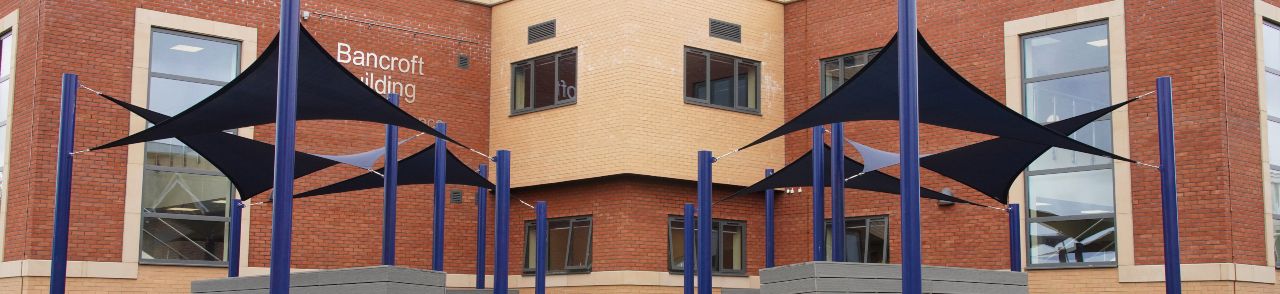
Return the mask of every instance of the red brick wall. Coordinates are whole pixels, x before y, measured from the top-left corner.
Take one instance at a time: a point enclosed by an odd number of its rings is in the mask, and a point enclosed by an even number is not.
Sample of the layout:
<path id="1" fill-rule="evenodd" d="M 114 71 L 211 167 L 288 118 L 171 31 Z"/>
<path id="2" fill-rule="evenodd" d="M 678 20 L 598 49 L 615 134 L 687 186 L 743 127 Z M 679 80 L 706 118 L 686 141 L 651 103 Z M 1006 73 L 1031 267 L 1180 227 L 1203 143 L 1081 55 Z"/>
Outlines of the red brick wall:
<path id="1" fill-rule="evenodd" d="M 515 199 L 521 199 L 531 204 L 535 201 L 548 201 L 548 218 L 589 215 L 593 218 L 592 271 L 636 270 L 641 271 L 667 271 L 668 249 L 667 219 L 672 215 L 683 215 L 683 204 L 696 202 L 695 182 L 633 175 L 614 176 L 540 186 L 516 190 L 512 192 L 511 257 L 510 268 L 515 275 L 523 265 L 524 222 L 535 218 L 534 211 Z M 764 233 L 763 194 L 737 196 L 715 204 L 713 214 L 716 219 L 744 221 L 746 226 L 746 264 L 748 272 L 754 275 L 764 263 Z M 736 191 L 736 187 L 716 186 L 714 190 L 715 199 L 721 200 Z"/>
<path id="2" fill-rule="evenodd" d="M 272 2 L 119 1 L 95 3 L 91 9 L 77 1 L 21 1 L 20 42 L 13 133 L 12 171 L 7 228 L 6 260 L 47 259 L 52 221 L 53 165 L 56 145 L 59 75 L 64 72 L 79 73 L 83 85 L 129 100 L 135 7 L 258 28 L 258 51 L 263 50 L 276 33 L 278 5 Z M 391 73 L 396 79 L 418 84 L 416 103 L 401 103 L 411 114 L 428 119 L 441 119 L 450 123 L 450 135 L 471 146 L 487 147 L 488 125 L 487 106 L 489 41 L 489 8 L 456 1 L 419 1 L 413 5 L 382 1 L 306 1 L 302 9 L 370 19 L 429 33 L 470 40 L 461 42 L 315 16 L 303 23 L 331 53 L 339 40 L 359 49 L 400 56 L 418 55 L 426 59 L 426 76 Z M 307 268 L 371 265 L 379 262 L 380 191 L 371 191 L 299 200 L 296 209 L 293 266 Z M 70 254 L 72 260 L 119 261 L 124 212 L 125 147 L 76 155 Z M 303 122 L 299 124 L 298 150 L 330 154 L 360 152 L 382 145 L 383 126 L 356 122 Z M 402 264 L 424 267 L 429 264 L 429 245 L 430 214 L 430 186 L 401 187 L 400 239 Z M 82 90 L 77 121 L 77 148 L 85 148 L 128 135 L 128 113 Z M 270 209 L 266 205 L 254 207 L 248 255 L 253 266 L 266 266 L 270 229 Z M 354 168 L 341 167 L 305 177 L 296 184 L 298 192 L 362 173 Z M 431 144 L 427 136 L 401 147 L 402 158 Z M 255 128 L 255 138 L 271 143 L 275 131 L 270 125 Z M 481 157 L 456 147 L 451 150 L 473 166 Z M 455 67 L 457 53 L 471 56 L 470 70 Z M 449 208 L 450 215 L 474 214 L 472 206 L 459 205 Z M 450 241 L 464 242 L 469 230 L 450 234 Z M 470 220 L 461 217 L 449 219 L 448 226 L 465 226 Z M 463 190 L 468 203 L 474 199 L 473 188 L 449 187 Z M 349 66 L 357 74 L 369 71 L 381 76 L 381 71 Z M 456 260 L 470 260 L 461 252 L 447 255 Z M 12 11 L 13 2 L 0 4 L 0 11 Z M 418 132 L 401 131 L 402 139 Z"/>
<path id="3" fill-rule="evenodd" d="M 1134 96 L 1153 90 L 1156 75 L 1173 75 L 1175 83 L 1183 263 L 1229 262 L 1265 265 L 1265 239 L 1270 235 L 1263 230 L 1258 98 L 1252 3 L 1126 1 L 1129 95 Z M 793 117 L 820 99 L 819 59 L 883 46 L 896 30 L 894 1 L 808 0 L 786 5 L 786 54 L 787 116 Z M 1100 1 L 945 1 L 920 4 L 920 30 L 947 62 L 978 87 L 1000 99 L 1004 97 L 1003 22 L 1104 2 Z M 928 200 L 922 202 L 925 264 L 993 268 L 1007 267 L 1007 235 L 1004 216 L 1000 211 L 962 206 L 941 209 Z M 1136 260 L 1138 264 L 1162 264 L 1158 176 L 1153 169 L 1134 167 L 1133 188 Z M 798 242 L 780 243 L 780 265 L 810 259 L 810 197 L 808 192 L 782 198 L 778 213 L 788 219 L 779 223 L 780 237 Z M 1132 158 L 1146 162 L 1157 162 L 1154 99 L 1145 99 L 1130 106 Z M 896 122 L 860 122 L 847 125 L 848 137 L 885 150 L 896 150 Z M 845 211 L 849 215 L 897 214 L 898 206 L 894 195 L 850 191 Z M 922 125 L 922 153 L 942 151 L 985 138 L 977 135 Z M 995 202 L 968 188 L 926 171 L 923 175 L 924 187 L 953 189 L 959 197 L 994 206 Z M 787 158 L 792 159 L 809 150 L 809 132 L 798 132 L 787 137 Z M 891 221 L 893 258 L 897 262 L 899 227 Z"/>

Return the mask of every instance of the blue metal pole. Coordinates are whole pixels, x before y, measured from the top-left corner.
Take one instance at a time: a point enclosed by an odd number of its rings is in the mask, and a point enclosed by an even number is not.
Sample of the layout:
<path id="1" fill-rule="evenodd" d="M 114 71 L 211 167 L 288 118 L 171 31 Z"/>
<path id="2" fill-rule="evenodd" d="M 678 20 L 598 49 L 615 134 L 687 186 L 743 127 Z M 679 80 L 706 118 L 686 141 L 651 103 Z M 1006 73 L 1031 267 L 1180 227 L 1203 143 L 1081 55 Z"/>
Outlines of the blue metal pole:
<path id="1" fill-rule="evenodd" d="M 694 224 L 695 220 L 695 208 L 693 204 L 684 204 L 683 234 L 684 242 L 683 271 L 684 283 L 684 294 L 694 294 L 695 289 L 694 285 L 696 266 L 694 266 L 695 254 L 695 228 Z"/>
<path id="2" fill-rule="evenodd" d="M 1021 226 L 1020 205 L 1015 203 L 1009 204 L 1007 209 L 1009 221 L 1009 244 L 1010 270 L 1013 272 L 1022 272 L 1021 249 Z"/>
<path id="3" fill-rule="evenodd" d="M 916 13 L 917 5 L 916 0 L 899 0 L 898 27 L 897 37 L 899 61 L 898 65 L 899 75 L 899 114 L 901 178 L 900 187 L 902 194 L 900 204 L 902 264 L 902 289 L 904 294 L 920 294 L 922 290 L 922 266 L 920 220 L 920 188 L 919 143 L 917 21 Z"/>
<path id="4" fill-rule="evenodd" d="M 270 294 L 286 294 L 290 292 L 290 263 L 292 231 L 294 163 L 295 144 L 298 54 L 300 25 L 299 16 L 300 0 L 281 0 L 280 14 L 279 52 L 275 148 L 272 230 L 270 257 Z"/>
<path id="5" fill-rule="evenodd" d="M 831 126 L 831 133 L 832 151 L 830 156 L 831 168 L 831 220 L 831 226 L 832 260 L 838 262 L 843 262 L 847 261 L 845 254 L 846 245 L 844 236 L 845 226 L 845 220 L 843 212 L 844 208 L 844 182 L 845 176 L 844 169 L 843 152 L 844 132 L 843 123 L 833 123 Z"/>
<path id="6" fill-rule="evenodd" d="M 766 189 L 765 193 L 765 268 L 770 268 L 775 266 L 775 258 L 774 235 L 775 231 L 774 226 L 775 219 L 774 214 L 775 192 L 773 189 Z M 774 172 L 774 169 L 765 169 L 765 177 L 771 176 Z"/>
<path id="7" fill-rule="evenodd" d="M 811 193 L 812 197 L 812 238 L 813 242 L 812 247 L 812 260 L 817 261 L 826 260 L 825 255 L 825 251 L 824 228 L 825 230 L 824 217 L 824 168 L 825 162 L 823 134 L 824 130 L 822 126 L 817 126 L 812 128 L 812 189 Z"/>
<path id="8" fill-rule="evenodd" d="M 241 240 L 242 212 L 244 205 L 240 199 L 233 199 L 230 206 L 230 215 L 229 234 L 226 257 L 228 269 L 228 277 L 239 277 L 240 268 L 241 252 L 240 242 Z"/>
<path id="9" fill-rule="evenodd" d="M 1157 77 L 1157 101 L 1161 189 L 1162 195 L 1162 213 L 1165 267 L 1165 279 L 1166 293 L 1181 293 L 1180 251 L 1177 197 L 1175 145 L 1174 137 L 1172 84 L 1170 76 Z"/>
<path id="10" fill-rule="evenodd" d="M 508 293 L 509 230 L 510 164 L 510 150 L 498 150 L 494 159 L 496 167 L 495 216 L 495 236 L 494 293 Z"/>
<path id="11" fill-rule="evenodd" d="M 548 251 L 547 212 L 547 205 L 545 201 L 538 201 L 535 203 L 536 219 L 536 258 L 535 294 L 546 294 L 546 279 Z"/>
<path id="12" fill-rule="evenodd" d="M 50 294 L 57 294 L 65 293 L 65 289 L 68 254 L 69 222 L 73 160 L 72 154 L 74 143 L 75 119 L 77 92 L 79 85 L 77 74 L 64 73 L 62 77 L 61 101 L 56 170 L 55 208 L 52 261 L 50 277 Z"/>
<path id="13" fill-rule="evenodd" d="M 487 205 L 487 189 L 483 187 L 478 187 L 476 196 L 477 208 L 477 238 L 476 249 L 477 253 L 476 262 L 476 289 L 484 289 L 486 280 L 485 274 L 486 254 Z M 480 164 L 477 171 L 483 177 L 487 178 L 487 164 Z"/>
<path id="14" fill-rule="evenodd" d="M 384 211 L 382 247 L 382 265 L 395 265 L 397 209 L 398 169 L 398 127 L 388 124 L 386 128 L 384 177 Z M 400 100 L 398 94 L 392 93 L 387 96 L 392 104 L 398 106 Z"/>
<path id="15" fill-rule="evenodd" d="M 697 216 L 698 228 L 698 248 L 696 265 L 698 278 L 697 287 L 699 294 L 712 294 L 712 247 L 712 223 L 713 219 L 712 206 L 712 165 L 714 161 L 711 151 L 702 150 L 698 152 L 698 173 L 697 192 L 698 212 Z"/>
<path id="16" fill-rule="evenodd" d="M 445 238 L 444 231 L 445 223 L 445 209 L 446 201 L 445 197 L 446 183 L 446 165 L 447 142 L 442 138 L 435 139 L 433 195 L 434 196 L 433 205 L 434 208 L 433 219 L 432 270 L 439 271 L 443 271 L 444 246 Z M 442 134 L 446 134 L 447 130 L 447 125 L 443 122 L 438 122 L 435 129 Z"/>

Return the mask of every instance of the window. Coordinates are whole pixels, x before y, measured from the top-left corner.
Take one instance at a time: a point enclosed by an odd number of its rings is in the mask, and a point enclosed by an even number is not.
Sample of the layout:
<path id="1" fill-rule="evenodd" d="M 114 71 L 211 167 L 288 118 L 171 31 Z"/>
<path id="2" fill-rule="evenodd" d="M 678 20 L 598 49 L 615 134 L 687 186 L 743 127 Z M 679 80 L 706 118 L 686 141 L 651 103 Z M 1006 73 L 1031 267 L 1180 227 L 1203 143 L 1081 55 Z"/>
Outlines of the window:
<path id="1" fill-rule="evenodd" d="M 12 104 L 13 75 L 15 63 L 14 56 L 11 51 L 16 50 L 12 31 L 8 31 L 0 34 L 0 181 L 4 181 L 6 178 L 4 174 L 8 163 L 9 140 L 10 112 L 10 108 Z M 0 182 L 0 190 L 8 186 Z M 0 201 L 5 197 L 4 194 L 0 194 Z"/>
<path id="2" fill-rule="evenodd" d="M 719 220 L 713 220 L 712 229 L 712 265 L 713 273 L 726 274 L 745 274 L 745 223 L 741 221 Z M 669 270 L 675 272 L 682 272 L 684 268 L 684 221 L 682 216 L 672 216 L 669 220 Z"/>
<path id="3" fill-rule="evenodd" d="M 824 96 L 829 94 L 849 80 L 877 55 L 881 49 L 869 50 L 821 60 L 822 72 L 822 80 L 821 85 Z"/>
<path id="4" fill-rule="evenodd" d="M 731 110 L 759 114 L 759 62 L 693 48 L 685 48 L 685 98 L 686 102 Z"/>
<path id="5" fill-rule="evenodd" d="M 1057 267 L 1114 265 L 1116 261 L 1116 237 L 1113 162 L 1107 158 L 1054 147 L 1032 163 L 1026 171 L 1029 246 L 1028 255 L 1030 266 Z M 1024 114 L 1034 121 L 1044 124 L 1068 118 L 1110 105 L 1110 86 L 1108 28 L 1107 22 L 1096 22 L 1021 36 Z M 1069 136 L 1103 150 L 1112 150 L 1111 116 L 1107 115 Z"/>
<path id="6" fill-rule="evenodd" d="M 235 194 L 230 181 L 205 159 L 174 138 L 145 143 L 142 208 L 141 261 L 151 263 L 167 263 L 225 265 L 223 258 L 228 218 L 228 203 Z M 174 115 L 202 100 L 227 83 L 239 73 L 240 43 L 233 41 L 155 28 L 151 33 L 148 108 L 167 115 Z"/>
<path id="7" fill-rule="evenodd" d="M 1280 27 L 1270 22 L 1264 22 L 1263 31 L 1263 58 L 1264 66 L 1263 81 L 1266 92 L 1262 93 L 1265 105 L 1266 123 L 1266 137 L 1268 141 L 1269 174 L 1271 182 L 1273 223 L 1280 224 Z M 1277 265 L 1280 265 L 1280 225 L 1275 225 L 1276 229 L 1273 237 L 1276 241 L 1274 250 L 1277 260 Z"/>
<path id="8" fill-rule="evenodd" d="M 862 218 L 845 218 L 845 256 L 847 262 L 874 263 L 888 263 L 888 226 L 887 217 L 883 216 Z M 826 260 L 832 260 L 831 231 L 831 222 L 829 218 L 826 222 Z"/>
<path id="9" fill-rule="evenodd" d="M 548 232 L 547 253 L 548 260 L 547 269 L 548 273 L 565 273 L 590 272 L 591 256 L 592 220 L 590 216 L 549 219 L 547 223 Z M 526 221 L 524 273 L 535 273 L 536 255 L 536 224 L 532 221 Z"/>
<path id="10" fill-rule="evenodd" d="M 513 73 L 512 86 L 512 114 L 519 114 L 576 103 L 578 89 L 576 88 L 577 78 L 576 48 L 559 52 L 542 56 L 512 64 Z"/>

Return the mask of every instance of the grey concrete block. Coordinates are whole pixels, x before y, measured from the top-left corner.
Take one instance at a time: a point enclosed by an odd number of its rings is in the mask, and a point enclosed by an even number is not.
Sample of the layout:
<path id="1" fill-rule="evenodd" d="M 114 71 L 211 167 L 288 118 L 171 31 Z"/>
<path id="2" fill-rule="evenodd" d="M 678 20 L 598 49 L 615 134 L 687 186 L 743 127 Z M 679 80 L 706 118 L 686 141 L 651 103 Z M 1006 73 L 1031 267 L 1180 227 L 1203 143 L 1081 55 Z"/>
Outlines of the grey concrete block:
<path id="1" fill-rule="evenodd" d="M 291 293 L 321 294 L 354 293 L 387 293 L 444 294 L 445 273 L 441 272 L 390 266 L 366 267 L 302 272 L 290 274 Z M 205 280 L 192 282 L 192 293 L 245 294 L 267 293 L 269 288 L 269 276 L 251 276 L 245 277 Z"/>
<path id="2" fill-rule="evenodd" d="M 761 293 L 772 294 L 849 293 L 901 293 L 900 265 L 826 262 L 807 262 L 761 270 Z M 927 266 L 923 269 L 924 291 L 930 293 L 951 294 L 972 293 L 1011 294 L 1016 293 L 1023 294 L 1027 293 L 1027 277 L 1025 273 L 961 268 Z"/>

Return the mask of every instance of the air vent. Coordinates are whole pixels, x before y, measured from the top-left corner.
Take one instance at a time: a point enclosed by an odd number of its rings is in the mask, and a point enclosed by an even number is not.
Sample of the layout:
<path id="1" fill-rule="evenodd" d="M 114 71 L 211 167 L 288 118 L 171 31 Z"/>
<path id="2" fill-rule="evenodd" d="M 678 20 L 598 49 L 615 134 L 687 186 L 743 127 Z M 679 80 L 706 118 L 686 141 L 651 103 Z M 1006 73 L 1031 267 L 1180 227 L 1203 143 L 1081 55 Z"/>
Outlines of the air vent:
<path id="1" fill-rule="evenodd" d="M 457 67 L 463 69 L 468 69 L 470 61 L 469 56 L 468 56 L 464 54 L 458 54 L 457 59 Z"/>
<path id="2" fill-rule="evenodd" d="M 741 42 L 741 26 L 737 24 L 711 19 L 709 27 L 710 36 L 736 42 Z"/>
<path id="3" fill-rule="evenodd" d="M 540 41 L 552 38 L 556 36 L 556 24 L 555 20 L 549 21 L 533 25 L 528 27 L 528 43 L 531 44 Z"/>
<path id="4" fill-rule="evenodd" d="M 462 191 L 458 190 L 451 190 L 450 193 L 450 202 L 453 203 L 462 203 L 463 199 L 463 195 Z"/>

